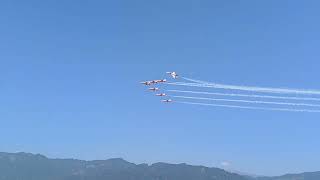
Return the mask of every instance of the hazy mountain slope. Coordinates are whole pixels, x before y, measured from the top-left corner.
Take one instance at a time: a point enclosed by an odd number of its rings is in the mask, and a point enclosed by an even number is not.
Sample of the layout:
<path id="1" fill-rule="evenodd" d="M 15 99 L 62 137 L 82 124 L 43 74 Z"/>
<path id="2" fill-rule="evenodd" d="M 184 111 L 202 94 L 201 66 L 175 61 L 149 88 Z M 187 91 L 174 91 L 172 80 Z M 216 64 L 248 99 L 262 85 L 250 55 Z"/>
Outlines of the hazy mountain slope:
<path id="1" fill-rule="evenodd" d="M 192 166 L 184 164 L 176 164 L 157 163 L 150 166 L 144 164 L 140 165 L 136 165 L 120 159 L 114 159 L 95 161 L 85 161 L 66 159 L 49 159 L 41 155 L 36 155 L 24 153 L 18 153 L 14 154 L 10 153 L 0 153 L 0 180 L 109 180 L 187 180 L 247 180 L 247 178 L 239 175 L 227 172 L 217 168 L 209 168 L 201 166 Z"/>
<path id="2" fill-rule="evenodd" d="M 320 172 L 305 172 L 307 173 L 295 174 L 289 174 L 281 176 L 273 177 L 261 177 L 256 179 L 259 180 L 320 180 Z"/>
<path id="3" fill-rule="evenodd" d="M 210 168 L 202 166 L 193 166 L 185 164 L 178 164 L 156 163 L 152 165 L 143 164 L 137 165 L 126 161 L 122 159 L 96 160 L 97 161 L 84 161 L 72 159 L 50 159 L 45 157 L 45 156 L 26 153 L 0 153 L 0 180 L 320 180 L 320 172 L 296 174 L 291 174 L 275 177 L 257 177 L 257 178 L 239 175 L 216 168 Z"/>

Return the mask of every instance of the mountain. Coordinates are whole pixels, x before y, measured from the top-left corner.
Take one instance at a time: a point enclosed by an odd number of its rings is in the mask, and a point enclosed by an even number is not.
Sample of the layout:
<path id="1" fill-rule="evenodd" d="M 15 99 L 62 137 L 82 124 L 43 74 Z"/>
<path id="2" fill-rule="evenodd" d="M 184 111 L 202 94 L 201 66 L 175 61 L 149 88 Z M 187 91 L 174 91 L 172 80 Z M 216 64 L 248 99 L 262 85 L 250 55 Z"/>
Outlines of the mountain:
<path id="1" fill-rule="evenodd" d="M 219 168 L 209 168 L 202 166 L 193 166 L 185 164 L 178 164 L 156 163 L 151 165 L 143 164 L 137 165 L 126 161 L 122 159 L 114 159 L 104 160 L 86 161 L 71 159 L 50 159 L 42 155 L 38 155 L 26 153 L 0 153 L 0 180 L 246 180 L 248 179 L 237 174 L 229 173 Z"/>
<path id="2" fill-rule="evenodd" d="M 295 174 L 289 174 L 281 176 L 273 177 L 260 177 L 256 179 L 259 180 L 320 180 L 320 172 L 305 172 L 307 173 Z"/>
<path id="3" fill-rule="evenodd" d="M 119 158 L 114 159 L 102 160 L 87 161 L 72 159 L 50 159 L 42 155 L 26 153 L 0 153 L 0 180 L 320 180 L 320 172 L 285 175 L 277 177 L 257 177 L 257 178 L 239 175 L 235 173 L 231 173 L 218 168 L 210 168 L 202 166 L 193 166 L 185 164 L 178 164 L 156 163 L 151 165 L 143 164 L 137 164 L 131 163 Z"/>
<path id="4" fill-rule="evenodd" d="M 225 170 L 224 168 L 225 171 L 237 174 L 244 176 L 258 178 L 258 177 L 262 177 L 262 176 L 254 174 L 249 173 L 236 170 L 226 168 Z"/>

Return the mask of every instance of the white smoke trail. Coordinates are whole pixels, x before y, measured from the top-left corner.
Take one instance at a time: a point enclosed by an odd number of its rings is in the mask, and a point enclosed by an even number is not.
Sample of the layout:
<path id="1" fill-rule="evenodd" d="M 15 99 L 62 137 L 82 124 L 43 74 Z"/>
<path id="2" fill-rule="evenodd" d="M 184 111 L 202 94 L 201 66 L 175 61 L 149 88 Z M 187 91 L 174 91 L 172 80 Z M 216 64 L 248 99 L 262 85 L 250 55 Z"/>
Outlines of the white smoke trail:
<path id="1" fill-rule="evenodd" d="M 206 106 L 221 107 L 231 108 L 244 109 L 261 110 L 279 111 L 299 112 L 317 113 L 320 113 L 320 110 L 301 109 L 297 109 L 279 108 L 266 108 L 260 107 L 248 106 L 230 105 L 216 104 L 200 103 L 190 102 L 180 101 L 176 101 L 174 102 L 183 104 L 198 105 Z"/>
<path id="2" fill-rule="evenodd" d="M 187 99 L 204 100 L 216 101 L 233 102 L 247 103 L 260 104 L 267 104 L 280 105 L 297 106 L 301 106 L 316 107 L 320 107 L 320 105 L 316 104 L 297 103 L 279 102 L 266 101 L 262 101 L 244 100 L 226 99 L 214 98 L 195 97 L 186 96 L 171 96 L 171 97 Z"/>
<path id="3" fill-rule="evenodd" d="M 191 78 L 181 77 L 181 78 L 186 80 L 189 81 L 202 84 L 207 84 L 210 82 L 203 81 L 192 79 Z"/>
<path id="4" fill-rule="evenodd" d="M 187 93 L 196 94 L 211 95 L 224 96 L 239 97 L 243 97 L 258 98 L 262 98 L 277 99 L 292 100 L 296 100 L 313 101 L 320 101 L 320 98 L 304 97 L 298 97 L 282 96 L 278 96 L 260 95 L 255 95 L 245 94 L 227 93 L 219 93 L 211 92 L 195 91 L 191 91 L 173 90 L 164 90 L 170 92 Z"/>
<path id="5" fill-rule="evenodd" d="M 316 95 L 320 95 L 320 91 L 318 90 L 305 90 L 291 89 L 271 88 L 254 87 L 248 86 L 237 86 L 233 85 L 215 84 L 209 84 L 193 83 L 189 83 L 179 82 L 171 83 L 169 82 L 165 84 L 172 85 L 184 86 L 197 87 L 204 87 L 220 89 L 238 90 L 247 91 L 258 92 L 271 93 L 290 94 L 301 94 Z"/>

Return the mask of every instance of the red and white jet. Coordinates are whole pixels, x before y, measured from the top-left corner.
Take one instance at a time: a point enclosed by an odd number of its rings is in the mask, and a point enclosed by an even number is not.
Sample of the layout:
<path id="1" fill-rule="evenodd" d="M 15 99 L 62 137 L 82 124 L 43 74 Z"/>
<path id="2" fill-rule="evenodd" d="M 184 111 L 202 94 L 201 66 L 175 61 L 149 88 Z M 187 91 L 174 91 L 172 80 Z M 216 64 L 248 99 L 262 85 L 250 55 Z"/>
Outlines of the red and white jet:
<path id="1" fill-rule="evenodd" d="M 156 94 L 156 96 L 166 96 L 166 94 L 164 93 L 159 93 L 161 94 Z"/>
<path id="2" fill-rule="evenodd" d="M 168 100 L 161 100 L 162 102 L 169 103 L 173 101 L 170 99 L 166 99 Z"/>
<path id="3" fill-rule="evenodd" d="M 158 80 L 151 80 L 150 83 L 153 84 L 157 84 L 158 82 Z"/>
<path id="4" fill-rule="evenodd" d="M 146 82 L 141 82 L 141 84 L 147 85 L 151 85 L 153 83 L 150 81 L 144 81 Z"/>
<path id="5" fill-rule="evenodd" d="M 175 72 L 165 72 L 170 75 L 175 79 L 178 78 L 178 74 Z"/>
<path id="6" fill-rule="evenodd" d="M 160 80 L 154 80 L 150 81 L 152 84 L 163 83 L 167 81 L 166 79 L 162 79 Z"/>
<path id="7" fill-rule="evenodd" d="M 150 91 L 158 91 L 160 89 L 158 88 L 149 88 Z"/>
<path id="8" fill-rule="evenodd" d="M 165 79 L 161 79 L 163 80 L 155 80 L 159 83 L 163 83 L 168 81 Z"/>

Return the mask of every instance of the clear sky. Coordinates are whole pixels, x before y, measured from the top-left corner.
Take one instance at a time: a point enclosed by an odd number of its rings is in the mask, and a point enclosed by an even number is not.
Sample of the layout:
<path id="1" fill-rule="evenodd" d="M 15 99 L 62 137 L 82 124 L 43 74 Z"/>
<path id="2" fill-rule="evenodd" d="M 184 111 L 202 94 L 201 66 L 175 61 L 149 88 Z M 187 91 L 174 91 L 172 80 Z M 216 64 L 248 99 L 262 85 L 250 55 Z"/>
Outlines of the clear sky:
<path id="1" fill-rule="evenodd" d="M 143 0 L 133 1 L 127 0 L 107 1 L 101 0 L 91 1 L 87 0 L 69 1 L 5 0 L 0 2 L 0 131 L 1 142 L 0 150 L 11 152 L 22 151 L 45 154 L 50 157 L 90 159 L 101 159 L 120 157 L 135 163 L 151 163 L 160 161 L 175 163 L 182 162 L 220 167 L 229 164 L 229 168 L 251 173 L 267 175 L 275 175 L 291 172 L 313 171 L 320 170 L 319 113 L 302 113 L 244 110 L 194 106 L 178 104 L 163 105 L 142 86 L 138 81 L 165 77 L 164 72 L 173 70 L 188 77 L 215 82 L 230 84 L 311 89 L 320 89 L 319 78 L 320 36 L 319 13 L 319 1 L 270 0 L 266 1 L 249 0 L 245 1 L 229 0 L 225 1 L 167 0 L 157 1 Z"/>

